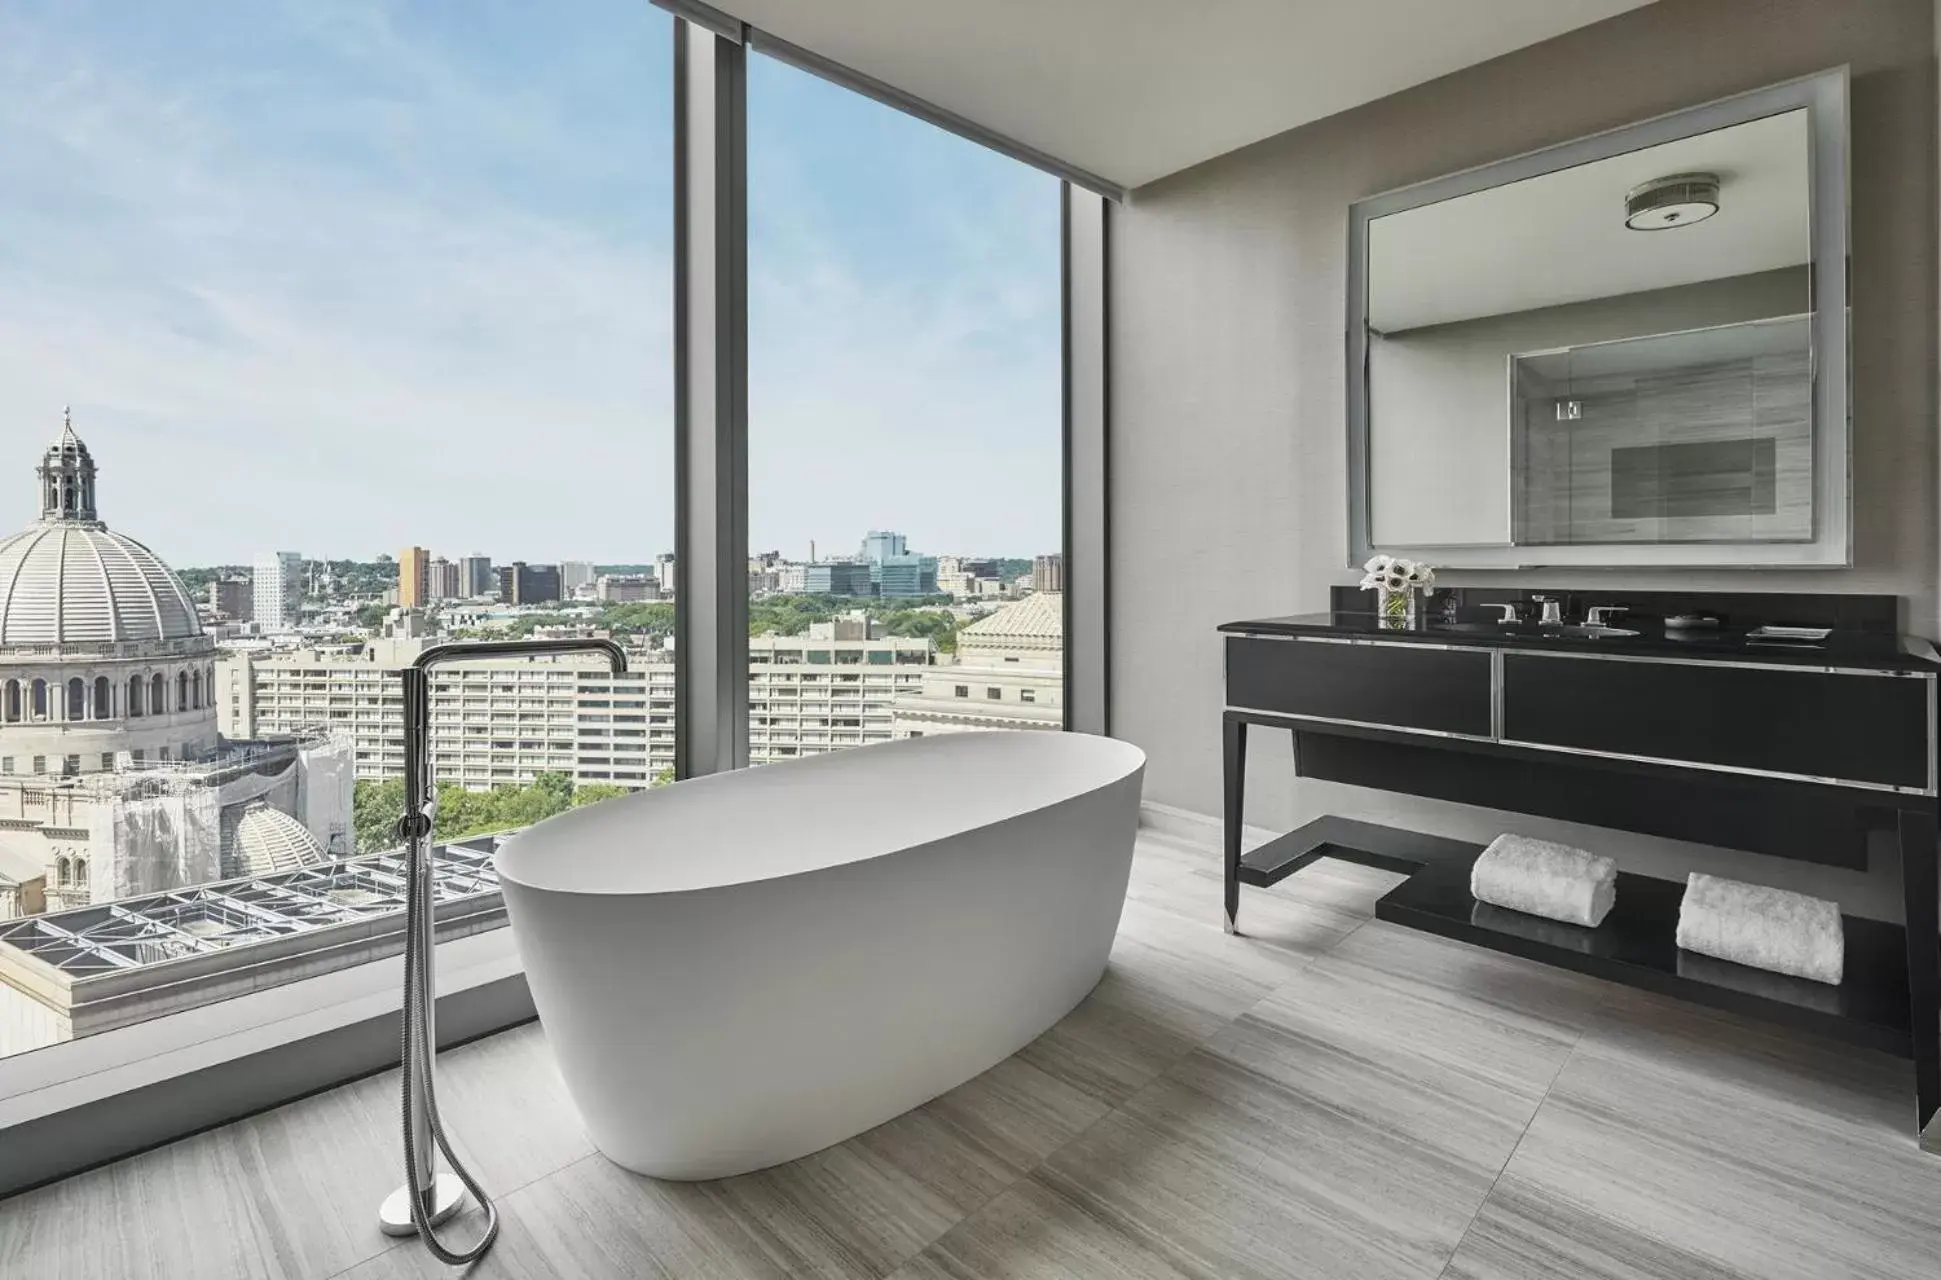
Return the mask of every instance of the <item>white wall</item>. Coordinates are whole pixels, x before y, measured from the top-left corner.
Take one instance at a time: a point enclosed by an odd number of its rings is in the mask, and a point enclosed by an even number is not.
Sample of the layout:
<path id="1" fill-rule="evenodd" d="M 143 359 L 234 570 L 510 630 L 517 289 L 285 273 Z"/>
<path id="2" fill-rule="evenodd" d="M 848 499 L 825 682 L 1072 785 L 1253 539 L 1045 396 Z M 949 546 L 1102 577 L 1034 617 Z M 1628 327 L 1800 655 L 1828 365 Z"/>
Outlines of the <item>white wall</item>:
<path id="1" fill-rule="evenodd" d="M 1372 542 L 1379 548 L 1397 550 L 1429 545 L 1504 545 L 1512 534 L 1512 457 L 1508 354 L 1488 349 L 1496 344 L 1464 341 L 1468 326 L 1448 326 L 1454 333 L 1440 329 L 1389 337 L 1371 333 L 1368 350 L 1370 396 L 1369 489 Z"/>
<path id="2" fill-rule="evenodd" d="M 1325 608 L 1329 586 L 1356 580 L 1347 566 L 1344 356 L 1346 209 L 1353 200 L 1384 190 L 1843 63 L 1853 67 L 1852 225 L 1855 566 L 1845 571 L 1687 571 L 1449 575 L 1450 583 L 1515 581 L 1641 588 L 1873 591 L 1903 596 L 1913 631 L 1936 634 L 1937 304 L 1935 5 L 1929 0 L 1829 4 L 1816 0 L 1682 0 L 1654 5 L 1265 141 L 1138 191 L 1114 213 L 1110 239 L 1113 731 L 1148 750 L 1147 798 L 1208 814 L 1220 811 L 1221 621 Z M 1327 811 L 1482 838 L 1510 821 L 1486 811 L 1292 779 L 1286 734 L 1255 732 L 1249 820 L 1280 829 Z M 1897 869 L 1883 857 L 1872 876 L 1519 819 L 1517 827 L 1592 842 L 1637 869 L 1675 875 L 1691 865 L 1829 894 L 1867 915 L 1898 916 Z"/>

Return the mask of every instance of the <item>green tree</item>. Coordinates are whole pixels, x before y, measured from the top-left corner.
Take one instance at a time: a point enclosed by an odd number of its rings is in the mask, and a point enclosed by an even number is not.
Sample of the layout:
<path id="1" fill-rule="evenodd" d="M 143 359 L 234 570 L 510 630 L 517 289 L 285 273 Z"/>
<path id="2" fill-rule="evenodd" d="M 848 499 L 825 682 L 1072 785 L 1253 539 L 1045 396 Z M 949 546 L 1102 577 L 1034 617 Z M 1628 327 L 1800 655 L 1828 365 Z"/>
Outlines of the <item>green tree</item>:
<path id="1" fill-rule="evenodd" d="M 367 631 L 374 631 L 382 625 L 389 611 L 389 607 L 380 602 L 365 605 L 359 608 L 354 616 L 356 625 Z"/>
<path id="2" fill-rule="evenodd" d="M 960 625 L 956 616 L 948 611 L 932 609 L 905 609 L 883 614 L 878 619 L 887 635 L 916 638 L 929 638 L 936 642 L 940 651 L 948 652 L 954 650 L 956 634 Z"/>
<path id="3" fill-rule="evenodd" d="M 489 791 L 471 791 L 454 782 L 440 783 L 433 839 L 447 841 L 534 824 L 571 808 L 626 794 L 627 788 L 602 783 L 576 788 L 568 775 L 558 772 L 540 773 L 530 785 L 497 787 Z M 376 853 L 399 847 L 395 826 L 403 811 L 404 797 L 402 780 L 358 781 L 354 794 L 354 825 L 357 853 Z"/>
<path id="4" fill-rule="evenodd" d="M 664 602 L 641 602 L 637 603 L 610 603 L 603 608 L 599 622 L 617 635 L 640 635 L 667 636 L 673 634 L 675 618 L 675 605 Z"/>
<path id="5" fill-rule="evenodd" d="M 383 781 L 361 780 L 355 783 L 353 823 L 356 852 L 371 853 L 397 847 L 396 825 L 403 812 L 404 802 L 402 779 L 388 779 Z"/>
<path id="6" fill-rule="evenodd" d="M 610 784 L 586 784 L 576 788 L 572 794 L 571 807 L 578 808 L 622 797 L 630 793 L 626 787 Z"/>

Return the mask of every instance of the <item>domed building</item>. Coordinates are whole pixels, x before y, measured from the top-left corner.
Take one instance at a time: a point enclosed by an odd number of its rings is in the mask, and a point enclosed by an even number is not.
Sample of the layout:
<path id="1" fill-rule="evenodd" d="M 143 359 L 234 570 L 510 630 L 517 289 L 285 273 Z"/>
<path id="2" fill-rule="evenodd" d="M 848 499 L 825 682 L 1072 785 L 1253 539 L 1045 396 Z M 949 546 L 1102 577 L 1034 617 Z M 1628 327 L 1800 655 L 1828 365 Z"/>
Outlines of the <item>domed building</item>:
<path id="1" fill-rule="evenodd" d="M 231 744 L 219 737 L 214 680 L 216 651 L 180 578 L 144 544 L 109 528 L 100 515 L 97 465 L 68 418 L 36 468 L 39 519 L 0 543 L 0 918 L 327 860 L 331 851 L 348 852 L 350 783 L 334 776 L 333 754 L 348 750 L 325 737 Z"/>
<path id="2" fill-rule="evenodd" d="M 108 528 L 98 516 L 96 465 L 69 421 L 37 467 L 42 514 L 36 524 L 0 542 L 0 776 L 114 772 L 124 753 L 133 761 L 202 758 L 219 746 L 213 692 L 215 644 L 204 634 L 189 594 L 179 578 L 145 545 Z"/>

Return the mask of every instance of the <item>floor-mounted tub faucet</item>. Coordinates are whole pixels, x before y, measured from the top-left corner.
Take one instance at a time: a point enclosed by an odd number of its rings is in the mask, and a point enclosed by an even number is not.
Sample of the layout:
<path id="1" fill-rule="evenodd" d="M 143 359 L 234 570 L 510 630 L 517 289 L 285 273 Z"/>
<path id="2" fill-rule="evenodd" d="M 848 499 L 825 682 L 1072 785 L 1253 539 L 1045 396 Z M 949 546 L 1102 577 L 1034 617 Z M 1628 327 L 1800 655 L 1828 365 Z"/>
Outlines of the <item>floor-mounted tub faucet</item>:
<path id="1" fill-rule="evenodd" d="M 626 655 L 613 641 L 597 639 L 449 643 L 428 647 L 401 673 L 404 693 L 404 811 L 396 831 L 406 850 L 407 873 L 402 1061 L 403 1133 L 407 1179 L 380 1207 L 380 1227 L 390 1235 L 420 1234 L 432 1254 L 450 1266 L 476 1261 L 493 1245 L 498 1229 L 497 1208 L 456 1156 L 442 1126 L 435 1099 L 434 1072 L 436 1058 L 434 940 L 435 894 L 432 845 L 437 797 L 430 750 L 430 671 L 443 663 L 515 655 L 537 656 L 587 652 L 606 656 L 615 674 L 627 671 Z M 452 1250 L 437 1239 L 434 1229 L 459 1211 L 469 1190 L 486 1212 L 485 1230 L 469 1250 Z M 451 1167 L 450 1174 L 437 1171 L 433 1145 Z"/>

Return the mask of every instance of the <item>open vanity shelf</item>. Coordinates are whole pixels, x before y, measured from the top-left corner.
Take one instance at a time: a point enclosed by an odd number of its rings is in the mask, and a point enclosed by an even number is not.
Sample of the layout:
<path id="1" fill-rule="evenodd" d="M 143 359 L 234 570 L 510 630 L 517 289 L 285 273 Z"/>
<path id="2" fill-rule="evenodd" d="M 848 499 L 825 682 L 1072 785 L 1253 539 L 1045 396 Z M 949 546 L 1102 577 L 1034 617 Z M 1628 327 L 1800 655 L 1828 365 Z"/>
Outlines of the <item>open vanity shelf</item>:
<path id="1" fill-rule="evenodd" d="M 1941 886 L 1937 871 L 1937 692 L 1941 662 L 1927 642 L 1896 635 L 1892 597 L 1615 594 L 1571 599 L 1569 617 L 1594 604 L 1629 604 L 1629 638 L 1574 639 L 1534 628 L 1490 626 L 1483 604 L 1528 593 L 1470 589 L 1442 594 L 1425 617 L 1406 628 L 1352 609 L 1359 593 L 1341 590 L 1332 613 L 1226 624 L 1224 754 L 1228 928 L 1241 932 L 1240 887 L 1272 885 L 1322 857 L 1342 858 L 1410 875 L 1377 906 L 1381 919 L 1913 1059 L 1919 1133 L 1941 1110 Z M 1297 775 L 1860 870 L 1897 854 L 1906 926 L 1847 916 L 1846 981 L 1836 988 L 1682 952 L 1674 942 L 1683 882 L 1621 873 L 1615 908 L 1595 931 L 1476 903 L 1467 890 L 1477 845 L 1328 816 L 1241 855 L 1248 728 L 1290 731 Z M 1747 633 L 1764 622 L 1833 627 L 1823 644 L 1761 645 Z M 1663 618 L 1698 607 L 1721 618 L 1721 626 L 1691 638 L 1665 630 Z"/>
<path id="2" fill-rule="evenodd" d="M 1469 893 L 1469 869 L 1482 846 L 1331 816 L 1317 819 L 1242 856 L 1239 883 L 1266 888 L 1323 856 L 1411 874 L 1409 879 L 1378 900 L 1378 919 L 1735 1013 L 1779 1023 L 1903 1057 L 1912 1057 L 1905 929 L 1900 926 L 1853 916 L 1845 917 L 1846 979 L 1837 987 L 1750 968 L 1679 950 L 1674 941 L 1683 883 L 1620 872 L 1615 907 L 1596 930 L 1478 903 Z"/>

